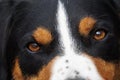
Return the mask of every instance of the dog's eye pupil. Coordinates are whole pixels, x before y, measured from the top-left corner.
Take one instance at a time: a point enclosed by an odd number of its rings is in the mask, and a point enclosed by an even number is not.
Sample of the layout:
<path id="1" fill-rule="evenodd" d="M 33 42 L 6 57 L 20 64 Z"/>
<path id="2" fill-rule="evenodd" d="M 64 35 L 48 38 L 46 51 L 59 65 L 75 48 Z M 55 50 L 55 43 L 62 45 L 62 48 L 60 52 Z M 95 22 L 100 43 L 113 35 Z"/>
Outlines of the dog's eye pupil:
<path id="1" fill-rule="evenodd" d="M 32 42 L 34 43 L 29 43 L 27 48 L 31 51 L 34 52 L 36 52 L 40 50 L 40 46 L 36 43 Z"/>
<path id="2" fill-rule="evenodd" d="M 101 40 L 105 38 L 106 34 L 107 33 L 103 30 L 97 30 L 94 35 L 94 39 L 97 40 Z"/>

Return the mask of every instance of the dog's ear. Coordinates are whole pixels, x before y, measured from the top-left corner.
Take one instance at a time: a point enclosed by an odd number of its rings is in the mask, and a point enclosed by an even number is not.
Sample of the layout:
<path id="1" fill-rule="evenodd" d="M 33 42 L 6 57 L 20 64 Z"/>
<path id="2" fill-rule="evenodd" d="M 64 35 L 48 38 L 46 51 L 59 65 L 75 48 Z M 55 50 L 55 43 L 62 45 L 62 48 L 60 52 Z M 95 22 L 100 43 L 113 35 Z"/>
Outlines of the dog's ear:
<path id="1" fill-rule="evenodd" d="M 14 28 L 14 23 L 18 18 L 18 14 L 20 19 L 20 17 L 19 12 L 22 16 L 21 12 L 22 14 L 22 10 L 24 10 L 25 6 L 30 2 L 27 0 L 17 0 L 19 1 L 15 0 L 12 0 L 8 1 L 0 2 L 0 80 L 10 80 L 12 76 L 11 71 L 11 69 L 10 62 L 7 62 L 12 60 L 10 59 L 12 55 L 10 54 L 9 56 L 8 52 L 11 52 L 7 49 L 12 46 L 9 46 L 9 42 L 10 44 L 11 42 L 10 38 L 11 40 L 12 31 Z"/>
<path id="2" fill-rule="evenodd" d="M 14 10 L 15 5 L 14 2 L 10 1 L 8 2 L 4 1 L 6 2 L 0 2 L 0 80 L 8 80 L 7 77 L 8 76 L 7 73 L 7 64 L 5 55 L 7 54 L 5 54 L 6 50 L 5 50 L 8 37 L 9 37 L 9 33 L 11 29 L 11 26 L 10 28 L 9 24 L 11 20 L 12 14 Z"/>

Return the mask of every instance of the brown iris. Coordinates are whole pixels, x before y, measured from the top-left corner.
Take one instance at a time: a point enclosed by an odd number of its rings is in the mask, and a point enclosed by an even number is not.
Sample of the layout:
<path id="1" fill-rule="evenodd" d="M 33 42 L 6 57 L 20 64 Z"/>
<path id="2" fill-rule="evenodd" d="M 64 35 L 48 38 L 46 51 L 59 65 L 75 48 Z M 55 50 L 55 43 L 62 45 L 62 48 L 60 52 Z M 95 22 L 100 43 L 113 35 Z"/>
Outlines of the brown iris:
<path id="1" fill-rule="evenodd" d="M 106 34 L 107 33 L 103 30 L 97 30 L 94 35 L 94 39 L 97 40 L 101 40 L 105 38 Z"/>
<path id="2" fill-rule="evenodd" d="M 37 43 L 33 42 L 34 43 L 29 43 L 28 45 L 28 49 L 33 52 L 36 52 L 40 50 L 40 47 Z"/>

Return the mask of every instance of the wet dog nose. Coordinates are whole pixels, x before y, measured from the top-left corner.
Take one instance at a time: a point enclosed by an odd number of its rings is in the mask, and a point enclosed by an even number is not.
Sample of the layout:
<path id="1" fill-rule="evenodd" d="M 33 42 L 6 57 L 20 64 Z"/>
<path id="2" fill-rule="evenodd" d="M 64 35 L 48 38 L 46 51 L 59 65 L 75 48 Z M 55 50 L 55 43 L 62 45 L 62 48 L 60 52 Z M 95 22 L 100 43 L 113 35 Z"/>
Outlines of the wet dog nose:
<path id="1" fill-rule="evenodd" d="M 72 79 L 74 78 L 69 78 L 65 80 L 87 80 L 83 78 L 76 78 Z"/>

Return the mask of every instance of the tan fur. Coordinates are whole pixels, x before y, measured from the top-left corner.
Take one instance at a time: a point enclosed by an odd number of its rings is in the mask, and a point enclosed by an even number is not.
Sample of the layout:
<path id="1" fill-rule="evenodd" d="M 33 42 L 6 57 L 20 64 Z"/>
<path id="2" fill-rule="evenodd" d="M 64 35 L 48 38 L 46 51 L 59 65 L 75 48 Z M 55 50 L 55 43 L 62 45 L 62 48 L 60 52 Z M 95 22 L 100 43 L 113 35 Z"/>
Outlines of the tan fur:
<path id="1" fill-rule="evenodd" d="M 83 55 L 91 59 L 95 64 L 99 73 L 103 78 L 105 80 L 120 80 L 120 62 L 108 62 L 100 58 L 95 57 L 97 58 L 87 55 L 86 53 L 84 54 Z"/>
<path id="2" fill-rule="evenodd" d="M 97 68 L 99 72 L 105 80 L 113 80 L 115 75 L 115 64 L 113 63 L 107 62 L 99 58 L 92 58 L 92 59 L 97 67 Z"/>
<path id="3" fill-rule="evenodd" d="M 113 62 L 107 62 L 99 58 L 95 58 L 97 59 L 93 58 L 94 61 L 98 69 L 98 70 L 105 80 L 120 80 L 120 62 L 119 62 L 115 63 L 117 62 L 111 63 Z"/>
<path id="4" fill-rule="evenodd" d="M 49 80 L 51 76 L 51 71 L 53 64 L 56 59 L 57 58 L 53 59 L 51 62 L 50 61 L 48 65 L 43 67 L 42 72 L 41 70 L 38 74 L 38 79 L 36 80 Z"/>
<path id="5" fill-rule="evenodd" d="M 52 40 L 53 40 L 52 35 L 50 31 L 42 27 L 37 28 L 34 32 L 33 35 L 33 36 L 37 42 L 43 45 L 49 44 Z"/>
<path id="6" fill-rule="evenodd" d="M 115 69 L 115 73 L 114 80 L 120 80 L 120 61 L 116 64 Z"/>
<path id="7" fill-rule="evenodd" d="M 82 19 L 79 24 L 79 30 L 80 34 L 86 37 L 87 35 L 88 37 L 89 32 L 93 29 L 96 22 L 96 20 L 94 18 L 90 17 L 86 17 Z"/>
<path id="8" fill-rule="evenodd" d="M 18 60 L 17 58 L 15 61 L 15 65 L 13 71 L 13 76 L 14 80 L 49 80 L 51 75 L 51 71 L 53 64 L 56 59 L 55 57 L 54 59 L 49 62 L 48 65 L 45 66 L 41 69 L 43 70 L 38 71 L 38 74 L 33 76 L 23 76 L 22 74 Z"/>
<path id="9" fill-rule="evenodd" d="M 22 72 L 20 68 L 19 61 L 18 57 L 15 61 L 15 64 L 12 72 L 13 78 L 15 80 L 24 80 L 24 78 L 22 74 Z"/>

